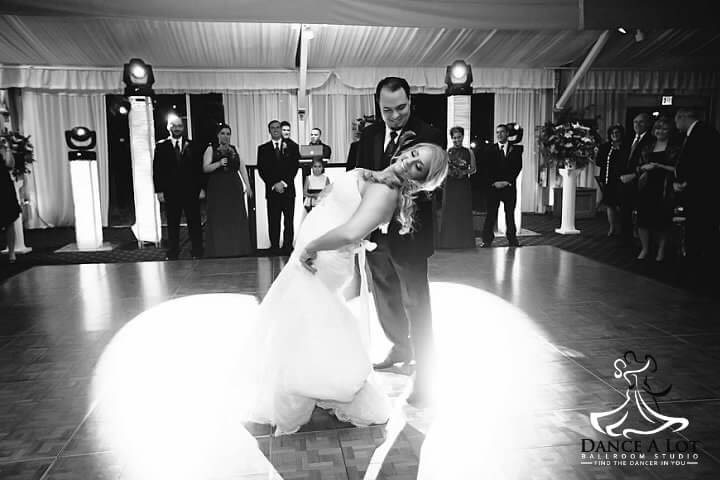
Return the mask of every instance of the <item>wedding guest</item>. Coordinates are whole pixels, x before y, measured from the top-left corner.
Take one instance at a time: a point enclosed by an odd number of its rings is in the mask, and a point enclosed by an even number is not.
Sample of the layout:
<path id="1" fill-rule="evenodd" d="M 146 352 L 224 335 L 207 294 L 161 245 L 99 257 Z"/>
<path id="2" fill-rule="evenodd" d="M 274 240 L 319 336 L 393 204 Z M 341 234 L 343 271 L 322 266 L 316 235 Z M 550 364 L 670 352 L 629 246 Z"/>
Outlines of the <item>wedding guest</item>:
<path id="1" fill-rule="evenodd" d="M 620 179 L 620 170 L 621 162 L 628 157 L 629 151 L 624 142 L 624 128 L 620 125 L 614 125 L 608 128 L 608 141 L 599 146 L 595 162 L 600 168 L 600 174 L 596 178 L 600 186 L 602 194 L 601 202 L 606 208 L 608 224 L 609 224 L 608 236 L 614 235 L 619 211 L 621 203 L 621 198 L 620 189 L 622 185 Z"/>
<path id="2" fill-rule="evenodd" d="M 693 282 L 703 289 L 712 292 L 713 285 L 717 286 L 717 267 L 720 262 L 718 251 L 720 243 L 720 210 L 717 206 L 717 188 L 715 184 L 720 176 L 720 161 L 718 153 L 720 146 L 720 135 L 716 129 L 700 120 L 698 112 L 693 109 L 681 108 L 676 114 L 675 123 L 684 137 L 677 168 L 677 177 L 673 189 L 682 194 L 686 215 L 685 242 L 688 264 Z"/>
<path id="3" fill-rule="evenodd" d="M 486 161 L 487 180 L 489 185 L 487 204 L 487 214 L 483 228 L 482 238 L 483 238 L 482 248 L 490 248 L 494 239 L 494 232 L 500 201 L 504 204 L 506 224 L 506 236 L 510 246 L 519 247 L 520 245 L 517 239 L 514 215 L 517 199 L 516 180 L 522 168 L 522 155 L 523 147 L 519 145 L 512 145 L 508 143 L 509 130 L 506 125 L 501 124 L 496 127 L 496 134 L 498 141 L 492 148 L 488 149 Z"/>
<path id="4" fill-rule="evenodd" d="M 2 157 L 2 164 L 0 167 L 0 229 L 5 231 L 6 242 L 9 263 L 16 263 L 15 244 L 15 222 L 21 213 L 21 209 L 18 202 L 14 184 L 11 178 L 10 172 L 14 166 L 14 159 L 8 142 L 5 137 L 0 137 L 0 157 Z"/>
<path id="5" fill-rule="evenodd" d="M 664 260 L 667 240 L 667 235 L 672 223 L 673 208 L 672 195 L 672 183 L 675 173 L 675 167 L 679 153 L 679 146 L 671 138 L 673 124 L 669 118 L 662 117 L 657 119 L 653 127 L 654 140 L 642 149 L 637 171 L 638 177 L 637 218 L 638 230 L 642 248 L 637 258 L 642 261 L 649 255 L 650 245 L 650 234 L 657 236 L 658 245 L 656 261 L 660 262 Z"/>
<path id="6" fill-rule="evenodd" d="M 448 149 L 449 159 L 449 171 L 443 191 L 442 202 L 442 216 L 438 241 L 438 248 L 475 248 L 475 241 L 472 208 L 472 194 L 470 177 L 478 170 L 474 153 L 469 149 L 463 146 L 464 128 L 457 126 L 450 129 L 450 135 L 454 146 Z"/>
<path id="7" fill-rule="evenodd" d="M 633 212 L 636 207 L 638 186 L 637 185 L 637 167 L 639 162 L 641 150 L 653 141 L 652 135 L 649 131 L 651 125 L 650 116 L 646 113 L 642 113 L 633 118 L 633 128 L 635 132 L 635 136 L 630 146 L 627 158 L 620 165 L 620 179 L 621 183 L 620 192 L 620 219 L 623 239 L 627 244 L 632 245 L 634 237 Z"/>
<path id="8" fill-rule="evenodd" d="M 269 239 L 272 251 L 278 251 L 280 246 L 280 224 L 282 218 L 283 226 L 283 250 L 287 253 L 292 250 L 294 233 L 294 207 L 295 193 L 294 180 L 299 167 L 299 147 L 292 141 L 282 137 L 281 122 L 273 120 L 267 125 L 271 139 L 258 147 L 257 158 L 258 172 L 266 186 L 266 195 L 268 218 Z"/>
<path id="9" fill-rule="evenodd" d="M 323 151 L 322 156 L 317 158 L 328 160 L 331 158 L 332 150 L 330 146 L 323 143 L 321 139 L 322 130 L 316 127 L 311 130 L 310 139 L 310 145 L 315 145 L 322 146 Z"/>
<path id="10" fill-rule="evenodd" d="M 248 198 L 252 198 L 253 194 L 250 184 L 245 163 L 239 155 L 235 146 L 230 143 L 232 130 L 228 124 L 220 123 L 217 129 L 217 141 L 210 144 L 204 152 L 203 171 L 209 175 L 206 195 L 207 205 L 206 254 L 211 257 L 222 257 L 248 255 L 252 250 L 250 239 L 248 218 L 245 205 L 243 183 L 246 187 Z"/>
<path id="11" fill-rule="evenodd" d="M 199 197 L 203 178 L 202 165 L 196 157 L 191 140 L 184 138 L 185 127 L 183 121 L 178 117 L 174 117 L 169 120 L 167 128 L 171 136 L 157 143 L 155 150 L 153 164 L 153 176 L 155 192 L 159 201 L 165 204 L 168 228 L 168 247 L 166 259 L 171 260 L 177 259 L 179 254 L 179 237 L 180 219 L 184 211 L 192 245 L 191 254 L 194 258 L 199 258 L 202 254 L 202 233 L 200 217 L 200 204 Z"/>
<path id="12" fill-rule="evenodd" d="M 282 138 L 287 141 L 292 141 L 291 136 L 291 124 L 287 121 L 284 121 L 280 122 Z"/>
<path id="13" fill-rule="evenodd" d="M 320 194 L 325 187 L 330 184 L 330 180 L 324 173 L 324 164 L 322 159 L 317 158 L 312 161 L 311 174 L 306 177 L 303 190 L 304 196 L 304 205 L 307 212 L 310 212 L 319 202 L 319 198 Z"/>

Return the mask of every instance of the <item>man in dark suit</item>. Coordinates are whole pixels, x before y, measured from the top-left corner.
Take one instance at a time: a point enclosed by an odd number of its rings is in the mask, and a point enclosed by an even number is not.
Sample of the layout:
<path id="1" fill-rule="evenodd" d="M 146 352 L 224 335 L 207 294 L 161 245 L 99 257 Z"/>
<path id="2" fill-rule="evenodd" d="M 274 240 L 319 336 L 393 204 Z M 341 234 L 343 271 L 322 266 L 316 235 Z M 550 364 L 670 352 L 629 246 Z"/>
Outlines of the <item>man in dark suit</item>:
<path id="1" fill-rule="evenodd" d="M 416 363 L 416 377 L 413 391 L 408 399 L 409 403 L 423 403 L 429 395 L 429 373 L 432 367 L 432 357 L 433 347 L 427 259 L 434 251 L 434 212 L 432 200 L 426 197 L 417 200 L 416 231 L 406 235 L 400 235 L 398 222 L 392 221 L 387 234 L 375 231 L 370 238 L 379 246 L 367 256 L 372 276 L 375 303 L 381 325 L 393 346 L 387 358 L 374 367 L 384 369 L 399 363 L 410 363 L 414 355 Z M 368 126 L 363 130 L 357 147 L 356 166 L 372 170 L 382 170 L 392 163 L 400 136 L 405 132 L 414 132 L 416 141 L 434 143 L 444 147 L 446 142 L 445 136 L 438 130 L 411 114 L 411 101 L 409 85 L 405 79 L 388 76 L 377 84 L 375 98 L 384 121 Z"/>
<path id="2" fill-rule="evenodd" d="M 294 180 L 298 170 L 300 155 L 298 145 L 291 140 L 283 138 L 280 121 L 274 120 L 267 125 L 272 139 L 258 147 L 257 160 L 259 174 L 266 186 L 266 196 L 268 216 L 268 225 L 271 249 L 277 253 L 280 246 L 280 229 L 281 217 L 283 222 L 283 251 L 288 254 L 293 248 L 294 226 L 293 227 L 295 191 Z"/>
<path id="3" fill-rule="evenodd" d="M 504 204 L 506 224 L 506 236 L 510 246 L 519 247 L 514 216 L 517 199 L 516 180 L 522 168 L 522 157 L 523 147 L 519 145 L 512 145 L 508 143 L 509 129 L 506 125 L 502 124 L 496 127 L 496 134 L 498 142 L 485 151 L 483 166 L 489 187 L 487 201 L 487 214 L 483 228 L 483 239 L 482 248 L 490 248 L 494 239 L 494 230 L 497 219 L 500 202 Z"/>
<path id="4" fill-rule="evenodd" d="M 169 121 L 167 128 L 171 136 L 156 143 L 153 164 L 153 175 L 154 187 L 158 200 L 165 205 L 168 233 L 168 242 L 167 259 L 172 260 L 177 259 L 179 254 L 179 229 L 181 216 L 184 211 L 191 242 L 191 255 L 195 258 L 199 258 L 203 252 L 199 197 L 203 178 L 202 165 L 196 153 L 190 140 L 183 137 L 185 129 L 182 119 L 175 117 Z"/>
<path id="5" fill-rule="evenodd" d="M 699 113 L 692 109 L 680 108 L 675 117 L 676 126 L 685 137 L 677 165 L 674 189 L 680 195 L 682 204 L 685 209 L 686 220 L 685 231 L 685 246 L 690 274 L 690 278 L 694 279 L 698 286 L 711 291 L 711 284 L 716 288 L 720 282 L 716 279 L 720 244 L 720 209 L 718 209 L 716 182 L 720 176 L 720 160 L 718 152 L 720 148 L 720 134 L 712 127 L 699 120 Z"/>
<path id="6" fill-rule="evenodd" d="M 331 156 L 332 150 L 330 146 L 322 142 L 321 138 L 322 132 L 320 128 L 315 127 L 311 129 L 310 136 L 310 140 L 309 145 L 313 145 L 322 146 L 322 156 L 316 158 L 324 159 L 325 160 L 329 160 Z"/>
<path id="7" fill-rule="evenodd" d="M 637 174 L 637 169 L 641 155 L 641 153 L 646 146 L 654 142 L 654 138 L 649 131 L 652 124 L 648 113 L 640 113 L 633 120 L 633 128 L 635 132 L 635 136 L 630 146 L 630 152 L 626 161 L 620 165 L 620 179 L 622 184 L 620 188 L 620 220 L 622 231 L 623 240 L 632 246 L 634 237 L 633 230 L 633 212 L 636 207 L 638 187 Z"/>

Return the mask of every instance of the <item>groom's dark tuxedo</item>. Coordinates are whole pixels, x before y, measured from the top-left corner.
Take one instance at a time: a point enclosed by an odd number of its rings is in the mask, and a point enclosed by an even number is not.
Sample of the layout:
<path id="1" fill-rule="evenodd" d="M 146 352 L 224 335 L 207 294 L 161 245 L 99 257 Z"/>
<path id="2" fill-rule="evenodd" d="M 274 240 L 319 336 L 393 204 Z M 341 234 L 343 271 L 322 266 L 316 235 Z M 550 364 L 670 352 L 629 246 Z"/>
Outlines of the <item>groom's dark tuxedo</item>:
<path id="1" fill-rule="evenodd" d="M 202 253 L 202 232 L 201 228 L 199 195 L 202 185 L 203 176 L 202 165 L 194 150 L 192 142 L 188 139 L 182 138 L 178 140 L 169 137 L 156 144 L 153 163 L 153 177 L 155 192 L 164 194 L 168 234 L 168 248 L 167 255 L 169 259 L 177 258 L 179 251 L 179 228 L 181 216 L 184 210 L 192 246 L 192 255 L 199 257 Z"/>
<path id="2" fill-rule="evenodd" d="M 378 244 L 378 248 L 367 256 L 373 280 L 373 293 L 379 319 L 387 336 L 394 343 L 389 358 L 397 362 L 411 360 L 414 351 L 418 378 L 422 383 L 430 367 L 432 352 L 432 323 L 427 272 L 427 258 L 434 253 L 434 210 L 432 200 L 424 196 L 417 200 L 415 232 L 400 236 L 398 221 L 392 221 L 386 235 L 376 231 L 371 236 L 371 240 Z M 384 123 L 378 123 L 365 128 L 357 145 L 356 156 L 348 164 L 354 161 L 355 166 L 371 170 L 383 170 L 393 161 L 386 149 L 386 127 Z M 416 136 L 415 141 L 433 143 L 445 148 L 446 138 L 440 131 L 412 115 L 399 134 L 412 130 Z"/>
<path id="3" fill-rule="evenodd" d="M 276 143 L 272 140 L 258 146 L 257 158 L 258 172 L 266 186 L 266 198 L 267 204 L 269 237 L 272 249 L 278 249 L 280 245 L 280 227 L 281 217 L 283 221 L 283 248 L 288 249 L 292 248 L 294 232 L 293 226 L 295 191 L 294 180 L 299 168 L 300 153 L 298 145 L 292 140 L 280 139 L 276 149 Z M 285 186 L 282 193 L 273 190 L 273 186 L 279 182 L 283 182 Z"/>

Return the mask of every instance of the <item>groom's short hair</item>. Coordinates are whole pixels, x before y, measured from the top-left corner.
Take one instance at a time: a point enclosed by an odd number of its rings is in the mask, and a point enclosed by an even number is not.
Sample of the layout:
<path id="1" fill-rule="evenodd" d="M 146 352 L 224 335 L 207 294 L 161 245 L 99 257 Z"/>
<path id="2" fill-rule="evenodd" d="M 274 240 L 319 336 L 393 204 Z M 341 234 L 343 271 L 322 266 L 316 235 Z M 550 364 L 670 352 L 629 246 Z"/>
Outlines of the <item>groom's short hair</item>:
<path id="1" fill-rule="evenodd" d="M 410 87 L 408 83 L 404 78 L 398 77 L 384 77 L 378 84 L 376 88 L 375 97 L 376 102 L 379 102 L 380 93 L 382 89 L 386 88 L 393 92 L 394 92 L 402 88 L 405 92 L 409 100 L 410 97 Z"/>

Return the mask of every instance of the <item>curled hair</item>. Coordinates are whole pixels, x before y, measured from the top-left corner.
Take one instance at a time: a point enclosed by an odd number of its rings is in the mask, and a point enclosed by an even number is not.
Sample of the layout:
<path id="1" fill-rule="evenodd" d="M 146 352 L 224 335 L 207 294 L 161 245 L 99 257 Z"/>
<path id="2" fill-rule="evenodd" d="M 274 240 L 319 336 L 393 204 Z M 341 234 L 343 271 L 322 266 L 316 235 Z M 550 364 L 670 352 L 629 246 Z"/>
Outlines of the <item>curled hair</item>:
<path id="1" fill-rule="evenodd" d="M 227 123 L 221 122 L 219 123 L 218 124 L 216 130 L 216 136 L 224 129 L 228 129 L 232 134 L 232 129 Z"/>
<path id="2" fill-rule="evenodd" d="M 419 181 L 403 178 L 393 173 L 389 175 L 363 169 L 362 175 L 364 180 L 376 183 L 380 183 L 399 191 L 398 203 L 393 217 L 400 225 L 400 235 L 408 234 L 415 230 L 415 213 L 417 209 L 415 199 L 420 192 L 431 192 L 442 184 L 448 172 L 448 155 L 446 151 L 437 145 L 429 143 L 418 143 L 405 148 L 394 156 L 393 161 L 405 153 L 423 147 L 431 149 L 431 153 L 427 176 L 424 180 Z"/>
<path id="3" fill-rule="evenodd" d="M 607 130 L 607 137 L 609 140 L 611 136 L 614 131 L 619 131 L 622 137 L 626 136 L 625 135 L 625 131 L 622 125 L 618 124 L 615 124 L 610 126 Z"/>
<path id="4" fill-rule="evenodd" d="M 454 135 L 455 132 L 459 133 L 460 135 L 464 136 L 464 128 L 460 126 L 453 126 L 449 131 L 450 136 Z"/>

